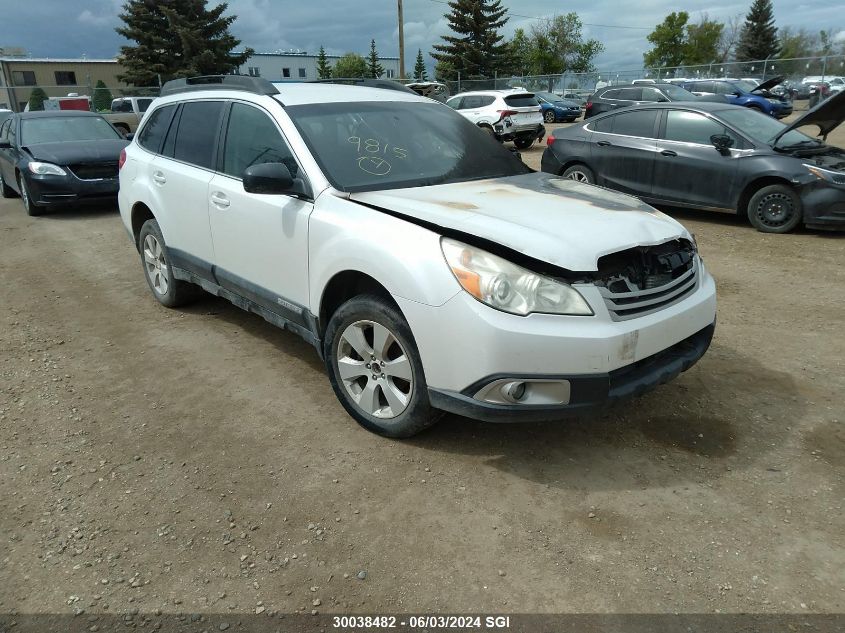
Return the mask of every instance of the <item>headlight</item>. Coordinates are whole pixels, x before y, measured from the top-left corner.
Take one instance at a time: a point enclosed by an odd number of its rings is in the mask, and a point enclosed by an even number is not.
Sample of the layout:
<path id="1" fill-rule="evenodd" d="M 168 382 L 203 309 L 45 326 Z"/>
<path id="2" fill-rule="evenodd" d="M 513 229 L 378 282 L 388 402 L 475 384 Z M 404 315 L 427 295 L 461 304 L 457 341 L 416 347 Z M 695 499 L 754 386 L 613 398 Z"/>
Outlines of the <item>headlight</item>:
<path id="1" fill-rule="evenodd" d="M 65 176 L 66 172 L 60 167 L 54 164 L 39 162 L 30 162 L 28 165 L 29 170 L 34 174 L 41 175 L 50 175 Z"/>
<path id="2" fill-rule="evenodd" d="M 488 252 L 448 238 L 441 238 L 441 247 L 445 258 L 453 273 L 463 289 L 480 301 L 496 309 L 523 316 L 532 313 L 546 313 L 566 315 L 593 315 L 592 311 L 582 296 L 569 285 L 534 273 Z"/>
<path id="3" fill-rule="evenodd" d="M 804 166 L 808 171 L 819 179 L 841 185 L 845 185 L 845 173 L 838 171 L 827 170 L 814 165 L 804 164 Z"/>

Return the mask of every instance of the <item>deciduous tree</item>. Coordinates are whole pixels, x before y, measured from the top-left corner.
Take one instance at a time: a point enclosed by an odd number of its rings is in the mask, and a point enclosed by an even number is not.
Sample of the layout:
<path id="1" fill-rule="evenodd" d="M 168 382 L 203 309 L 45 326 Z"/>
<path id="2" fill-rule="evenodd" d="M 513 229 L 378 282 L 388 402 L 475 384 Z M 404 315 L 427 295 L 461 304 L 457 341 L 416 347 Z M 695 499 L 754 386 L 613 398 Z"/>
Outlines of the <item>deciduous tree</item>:
<path id="1" fill-rule="evenodd" d="M 355 53 L 347 53 L 337 61 L 333 69 L 333 78 L 365 78 L 370 76 L 370 70 L 367 61 L 361 56 Z"/>

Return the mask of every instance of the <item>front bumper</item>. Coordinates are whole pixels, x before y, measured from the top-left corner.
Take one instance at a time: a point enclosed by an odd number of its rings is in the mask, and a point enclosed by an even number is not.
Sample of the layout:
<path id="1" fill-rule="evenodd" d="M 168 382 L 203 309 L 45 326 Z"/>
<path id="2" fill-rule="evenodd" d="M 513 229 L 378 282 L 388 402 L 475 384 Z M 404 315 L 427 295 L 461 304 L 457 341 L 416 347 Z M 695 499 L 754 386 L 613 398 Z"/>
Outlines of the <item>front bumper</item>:
<path id="1" fill-rule="evenodd" d="M 460 405 L 463 414 L 484 419 L 496 418 L 498 407 L 488 407 L 475 398 L 484 382 L 497 378 L 559 377 L 570 382 L 569 398 L 552 407 L 552 418 L 599 405 L 604 402 L 640 392 L 642 383 L 650 387 L 670 379 L 691 365 L 706 349 L 706 343 L 697 356 L 676 350 L 666 355 L 667 351 L 714 325 L 716 309 L 715 284 L 704 266 L 700 264 L 700 276 L 695 290 L 680 301 L 648 314 L 622 321 L 614 321 L 597 287 L 590 284 L 576 286 L 595 312 L 595 317 L 533 314 L 524 317 L 501 312 L 483 304 L 462 291 L 441 306 L 431 306 L 395 297 L 413 332 L 435 406 L 450 410 Z M 532 419 L 531 405 L 519 404 L 501 410 L 504 417 L 525 415 Z M 633 381 L 631 372 L 658 358 L 666 362 L 641 371 L 655 373 Z M 481 406 L 473 413 L 465 406 L 467 399 Z M 543 419 L 549 419 L 551 412 L 535 410 Z M 679 364 L 670 358 L 673 354 L 683 356 Z M 628 379 L 617 378 L 628 373 Z"/>
<path id="2" fill-rule="evenodd" d="M 845 230 L 845 185 L 838 185 L 818 180 L 799 189 L 803 210 L 803 221 L 807 228 L 829 230 Z"/>
<path id="3" fill-rule="evenodd" d="M 567 380 L 570 386 L 572 396 L 567 404 L 555 405 L 540 405 L 496 404 L 477 400 L 472 396 L 486 384 L 494 381 L 501 376 L 489 376 L 459 393 L 429 388 L 429 396 L 432 406 L 445 411 L 487 422 L 523 422 L 556 420 L 607 407 L 617 402 L 641 395 L 673 379 L 696 363 L 709 348 L 715 328 L 713 323 L 684 340 L 650 357 L 609 373 L 581 376 L 560 375 L 552 376 L 515 376 L 508 374 L 507 378 Z"/>
<path id="4" fill-rule="evenodd" d="M 116 199 L 119 188 L 119 178 L 109 178 L 93 180 L 86 180 L 78 178 L 70 173 L 64 176 L 30 174 L 26 176 L 31 199 L 40 206 L 60 206 L 82 201 L 87 202 L 106 202 L 113 203 Z"/>

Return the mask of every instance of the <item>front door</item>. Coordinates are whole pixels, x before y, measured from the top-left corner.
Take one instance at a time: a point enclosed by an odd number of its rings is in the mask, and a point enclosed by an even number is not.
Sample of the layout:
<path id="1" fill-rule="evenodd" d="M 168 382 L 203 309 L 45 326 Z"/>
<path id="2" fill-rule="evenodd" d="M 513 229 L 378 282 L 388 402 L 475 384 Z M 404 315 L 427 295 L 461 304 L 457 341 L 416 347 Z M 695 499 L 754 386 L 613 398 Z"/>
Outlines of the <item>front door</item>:
<path id="1" fill-rule="evenodd" d="M 251 104 L 236 101 L 231 106 L 225 135 L 221 168 L 211 181 L 208 198 L 208 208 L 215 254 L 215 274 L 221 286 L 295 322 L 302 322 L 309 299 L 307 266 L 308 256 L 308 220 L 314 204 L 306 196 L 309 190 L 306 178 L 277 125 L 265 110 Z M 283 163 L 288 167 L 301 195 L 274 195 L 246 193 L 241 179 L 247 167 L 262 163 Z"/>
<path id="2" fill-rule="evenodd" d="M 666 117 L 657 147 L 653 181 L 653 197 L 686 205 L 730 209 L 735 205 L 736 196 L 733 191 L 737 169 L 736 162 L 743 156 L 742 141 L 716 120 L 697 112 L 682 110 L 666 110 Z M 710 141 L 711 136 L 727 134 L 734 139 L 734 148 L 721 154 Z"/>

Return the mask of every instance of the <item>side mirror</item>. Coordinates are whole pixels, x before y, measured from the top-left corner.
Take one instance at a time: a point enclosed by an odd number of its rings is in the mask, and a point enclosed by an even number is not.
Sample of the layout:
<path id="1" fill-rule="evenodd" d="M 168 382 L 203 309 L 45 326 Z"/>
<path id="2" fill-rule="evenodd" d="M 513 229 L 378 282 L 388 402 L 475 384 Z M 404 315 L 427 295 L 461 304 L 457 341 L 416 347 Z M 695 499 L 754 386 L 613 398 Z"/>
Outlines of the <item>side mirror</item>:
<path id="1" fill-rule="evenodd" d="M 734 91 L 730 93 L 730 94 L 735 97 L 739 97 L 743 94 L 739 91 Z"/>
<path id="2" fill-rule="evenodd" d="M 714 147 L 721 153 L 726 153 L 734 144 L 734 139 L 728 135 L 713 135 L 709 138 Z"/>
<path id="3" fill-rule="evenodd" d="M 250 166 L 245 171 L 242 178 L 244 190 L 249 193 L 273 195 L 291 193 L 294 185 L 294 180 L 287 166 L 282 163 L 264 163 Z"/>
<path id="4" fill-rule="evenodd" d="M 7 140 L 0 140 L 0 149 L 11 149 L 11 143 Z"/>

